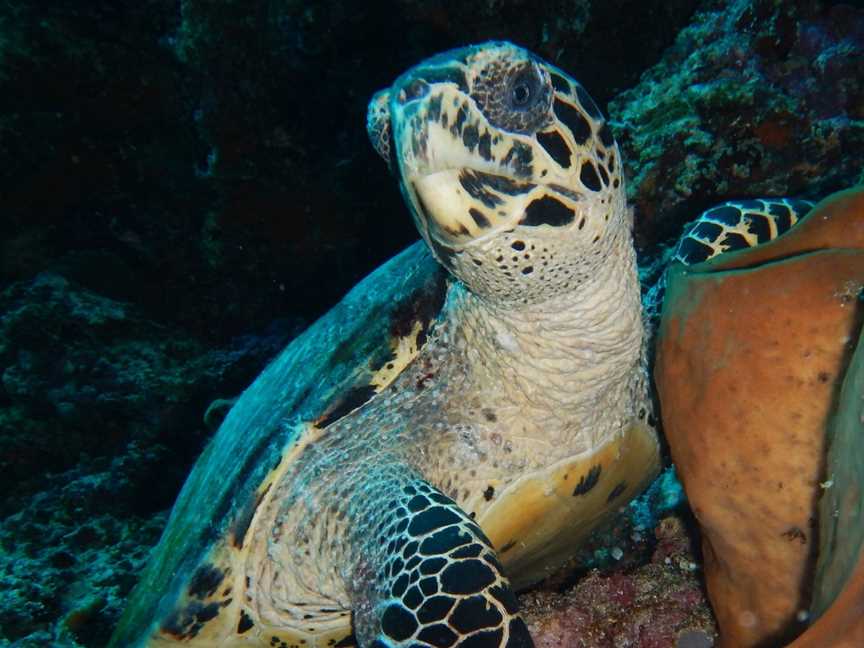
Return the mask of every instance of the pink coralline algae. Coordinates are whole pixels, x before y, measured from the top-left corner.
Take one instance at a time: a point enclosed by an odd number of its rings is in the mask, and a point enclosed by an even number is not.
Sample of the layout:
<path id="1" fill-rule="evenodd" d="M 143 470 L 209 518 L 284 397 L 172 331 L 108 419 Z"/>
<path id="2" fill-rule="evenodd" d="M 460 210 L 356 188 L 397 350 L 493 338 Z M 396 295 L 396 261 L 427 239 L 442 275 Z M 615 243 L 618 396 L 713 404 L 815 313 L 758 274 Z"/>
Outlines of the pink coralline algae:
<path id="1" fill-rule="evenodd" d="M 524 614 L 537 648 L 611 648 L 621 646 L 637 648 L 706 648 L 713 645 L 716 630 L 699 578 L 696 564 L 684 526 L 679 518 L 672 517 L 663 519 L 655 530 L 657 544 L 650 563 L 627 572 L 602 573 L 595 569 L 565 593 L 533 592 L 522 598 Z"/>

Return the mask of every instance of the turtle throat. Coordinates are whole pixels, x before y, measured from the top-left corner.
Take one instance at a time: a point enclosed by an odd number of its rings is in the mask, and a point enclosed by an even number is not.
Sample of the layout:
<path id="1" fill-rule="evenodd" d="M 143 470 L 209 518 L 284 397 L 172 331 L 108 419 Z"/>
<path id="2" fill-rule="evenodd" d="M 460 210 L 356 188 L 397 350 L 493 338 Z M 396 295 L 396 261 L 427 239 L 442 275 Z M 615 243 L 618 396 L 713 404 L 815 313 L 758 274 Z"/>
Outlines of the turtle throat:
<path id="1" fill-rule="evenodd" d="M 551 444 L 565 444 L 569 447 L 588 447 L 616 432 L 634 414 L 627 403 L 634 403 L 633 392 L 644 386 L 645 370 L 642 360 L 644 337 L 635 255 L 631 248 L 608 258 L 601 271 L 579 289 L 524 306 L 503 305 L 475 294 L 460 284 L 451 291 L 447 310 L 456 338 L 456 349 L 460 349 L 477 390 L 503 405 L 518 404 L 523 419 L 530 420 Z M 613 419 L 603 422 L 604 412 L 617 412 Z"/>

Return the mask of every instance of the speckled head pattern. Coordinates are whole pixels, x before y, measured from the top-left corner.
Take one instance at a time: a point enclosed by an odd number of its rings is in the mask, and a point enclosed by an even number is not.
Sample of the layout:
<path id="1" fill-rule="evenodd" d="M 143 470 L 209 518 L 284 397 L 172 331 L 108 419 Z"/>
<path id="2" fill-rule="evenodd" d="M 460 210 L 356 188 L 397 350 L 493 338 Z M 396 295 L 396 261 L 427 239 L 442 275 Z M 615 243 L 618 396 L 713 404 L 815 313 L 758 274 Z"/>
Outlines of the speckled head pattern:
<path id="1" fill-rule="evenodd" d="M 629 228 L 617 146 L 599 109 L 579 83 L 560 70 L 510 43 L 496 42 L 450 51 L 428 60 L 405 73 L 388 89 L 377 93 L 370 103 L 367 124 L 372 143 L 398 177 L 418 228 L 438 259 L 476 294 L 510 302 L 533 303 L 573 289 L 593 274 L 608 250 Z"/>

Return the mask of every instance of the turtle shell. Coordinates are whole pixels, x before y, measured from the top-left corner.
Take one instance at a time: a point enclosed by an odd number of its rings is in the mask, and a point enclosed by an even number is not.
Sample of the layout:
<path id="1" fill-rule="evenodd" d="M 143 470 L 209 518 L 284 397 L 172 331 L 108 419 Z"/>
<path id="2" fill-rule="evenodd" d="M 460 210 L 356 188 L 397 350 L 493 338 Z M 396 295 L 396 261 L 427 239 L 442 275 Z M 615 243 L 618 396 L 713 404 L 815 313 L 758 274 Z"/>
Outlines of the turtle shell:
<path id="1" fill-rule="evenodd" d="M 126 647 L 140 645 L 158 629 L 180 638 L 192 638 L 226 601 L 212 603 L 212 596 L 226 576 L 207 562 L 219 545 L 240 547 L 259 501 L 261 485 L 281 458 L 297 456 L 289 449 L 304 442 L 305 435 L 316 434 L 384 389 L 417 355 L 442 308 L 448 285 L 446 274 L 421 241 L 416 243 L 368 275 L 338 304 L 294 340 L 270 363 L 238 400 L 195 465 L 179 495 L 162 536 L 129 601 L 110 645 Z M 183 616 L 171 611 L 179 606 L 188 612 Z"/>

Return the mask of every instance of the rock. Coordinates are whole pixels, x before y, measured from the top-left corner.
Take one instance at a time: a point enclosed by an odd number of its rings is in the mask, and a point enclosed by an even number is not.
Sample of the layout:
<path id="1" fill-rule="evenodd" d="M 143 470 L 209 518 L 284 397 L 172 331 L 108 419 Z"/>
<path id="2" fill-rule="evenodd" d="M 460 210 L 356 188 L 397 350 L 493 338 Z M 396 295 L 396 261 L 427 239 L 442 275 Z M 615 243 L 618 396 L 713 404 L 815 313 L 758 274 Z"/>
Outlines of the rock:
<path id="1" fill-rule="evenodd" d="M 132 448 L 97 472 L 90 466 L 48 476 L 43 492 L 18 499 L 18 511 L 4 518 L 0 525 L 0 590 L 4 593 L 0 612 L 0 636 L 24 648 L 41 646 L 105 645 L 127 595 L 149 555 L 149 546 L 158 539 L 166 518 L 164 513 L 154 516 L 136 517 L 123 510 L 139 488 L 140 471 L 149 471 L 151 484 L 158 473 L 158 453 Z M 39 639 L 43 633 L 50 638 L 42 644 Z"/>
<path id="2" fill-rule="evenodd" d="M 285 321 L 273 328 L 271 335 L 241 338 L 221 349 L 209 349 L 197 340 L 181 332 L 147 320 L 135 306 L 98 295 L 57 274 L 44 273 L 29 281 L 12 284 L 0 294 L 0 490 L 20 496 L 45 489 L 47 473 L 70 470 L 86 457 L 98 459 L 120 454 L 130 441 L 149 448 L 161 445 L 161 471 L 158 491 L 142 472 L 142 487 L 151 503 L 136 512 L 149 514 L 170 504 L 189 464 L 207 436 L 202 420 L 210 400 L 239 392 L 268 358 L 295 332 L 298 324 Z M 11 502 L 0 500 L 0 512 L 7 510 Z M 172 439 L 181 430 L 186 432 L 182 441 Z"/>
<path id="3" fill-rule="evenodd" d="M 658 338 L 655 374 L 660 396 L 664 428 L 677 469 L 703 535 L 703 549 L 708 590 L 721 632 L 720 646 L 743 647 L 789 639 L 801 630 L 799 612 L 807 610 L 816 552 L 816 504 L 824 479 L 825 430 L 860 326 L 857 305 L 864 281 L 864 188 L 836 194 L 822 202 L 791 233 L 759 248 L 723 255 L 702 265 L 678 269 L 671 275 Z"/>

